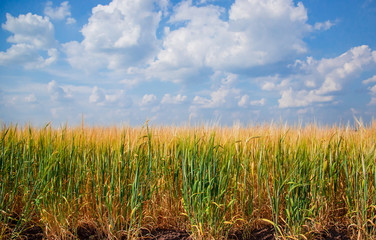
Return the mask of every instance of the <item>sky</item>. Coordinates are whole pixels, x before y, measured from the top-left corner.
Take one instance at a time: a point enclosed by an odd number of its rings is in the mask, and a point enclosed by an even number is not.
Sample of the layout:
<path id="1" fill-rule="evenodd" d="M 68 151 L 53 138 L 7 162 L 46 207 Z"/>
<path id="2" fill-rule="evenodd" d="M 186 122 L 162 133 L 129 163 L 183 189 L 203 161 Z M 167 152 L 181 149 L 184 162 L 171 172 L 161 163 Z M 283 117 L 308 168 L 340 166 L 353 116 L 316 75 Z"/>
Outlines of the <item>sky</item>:
<path id="1" fill-rule="evenodd" d="M 49 122 L 56 126 L 64 124 L 79 125 L 84 117 L 85 124 L 105 126 L 124 124 L 134 126 L 142 125 L 146 122 L 157 125 L 174 125 L 214 123 L 229 127 L 234 124 L 249 125 L 276 122 L 294 123 L 345 124 L 360 118 L 368 124 L 376 115 L 376 0 L 334 0 L 330 1 L 310 0 L 198 0 L 184 1 L 162 0 L 82 0 L 78 1 L 0 0 L 0 120 L 4 123 L 30 124 L 41 126 Z"/>

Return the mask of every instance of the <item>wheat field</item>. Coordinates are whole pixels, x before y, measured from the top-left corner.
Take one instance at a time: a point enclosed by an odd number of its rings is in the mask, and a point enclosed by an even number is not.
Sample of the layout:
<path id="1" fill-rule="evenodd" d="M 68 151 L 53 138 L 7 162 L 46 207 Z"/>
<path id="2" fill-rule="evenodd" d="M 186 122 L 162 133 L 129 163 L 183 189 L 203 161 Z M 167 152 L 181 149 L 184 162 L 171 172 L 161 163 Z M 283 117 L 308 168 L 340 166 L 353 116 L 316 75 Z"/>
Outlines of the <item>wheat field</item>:
<path id="1" fill-rule="evenodd" d="M 141 233 L 159 228 L 184 230 L 194 239 L 227 239 L 230 233 L 241 230 L 245 240 L 249 229 L 272 226 L 276 238 L 287 239 L 312 239 L 331 225 L 345 226 L 349 237 L 356 239 L 376 239 L 376 121 L 367 125 L 359 123 L 355 126 L 321 126 L 317 124 L 290 126 L 282 124 L 267 124 L 243 127 L 195 126 L 154 126 L 130 127 L 126 126 L 98 127 L 79 126 L 54 128 L 49 125 L 42 127 L 7 125 L 3 124 L 0 133 L 0 239 L 23 238 L 27 232 L 38 227 L 46 239 L 78 239 L 79 226 L 89 226 L 97 230 L 101 239 L 140 239 Z"/>

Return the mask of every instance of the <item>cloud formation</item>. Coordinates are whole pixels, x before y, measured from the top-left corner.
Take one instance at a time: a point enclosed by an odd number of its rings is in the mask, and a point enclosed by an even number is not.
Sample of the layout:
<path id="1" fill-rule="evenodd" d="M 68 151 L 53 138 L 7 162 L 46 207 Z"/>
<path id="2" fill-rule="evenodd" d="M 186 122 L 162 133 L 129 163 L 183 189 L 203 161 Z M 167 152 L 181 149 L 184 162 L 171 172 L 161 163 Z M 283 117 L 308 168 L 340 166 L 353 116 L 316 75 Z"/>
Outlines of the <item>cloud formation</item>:
<path id="1" fill-rule="evenodd" d="M 93 89 L 93 90 L 89 98 L 89 102 L 92 103 L 102 103 L 105 99 L 105 95 L 103 90 L 98 88 L 96 85 Z"/>
<path id="2" fill-rule="evenodd" d="M 76 20 L 75 19 L 71 17 L 70 6 L 68 1 L 65 1 L 60 4 L 60 7 L 57 7 L 53 8 L 53 3 L 50 1 L 48 1 L 44 10 L 44 14 L 52 19 L 61 20 L 62 20 L 66 19 L 66 23 L 68 24 L 72 24 L 76 22 Z"/>
<path id="3" fill-rule="evenodd" d="M 165 94 L 162 99 L 161 102 L 161 104 L 179 104 L 183 103 L 187 100 L 187 96 L 186 96 L 179 94 L 175 96 L 173 96 L 170 94 Z"/>
<path id="4" fill-rule="evenodd" d="M 41 17 L 41 16 L 29 13 L 25 15 L 19 15 L 19 17 L 14 17 L 7 13 L 6 16 L 7 20 L 5 24 L 2 24 L 2 28 L 12 33 L 12 35 L 6 40 L 10 43 L 12 43 L 11 47 L 6 50 L 6 52 L 0 52 L 0 65 L 22 65 L 25 69 L 41 68 L 45 67 L 55 62 L 58 57 L 57 43 L 54 37 L 54 28 L 48 17 Z M 47 57 L 43 57 L 43 55 L 47 55 Z"/>
<path id="5" fill-rule="evenodd" d="M 153 94 L 145 94 L 142 99 L 140 103 L 140 106 L 148 106 L 152 105 L 156 103 L 157 97 Z"/>
<path id="6" fill-rule="evenodd" d="M 369 106 L 373 106 L 376 105 L 376 75 L 373 75 L 373 76 L 367 79 L 362 81 L 363 84 L 368 85 L 372 84 L 372 85 L 368 87 L 369 93 L 371 97 L 371 99 L 369 103 L 368 104 Z M 374 52 L 376 56 L 376 51 L 374 51 Z M 375 62 L 376 62 L 376 61 L 374 58 Z"/>
<path id="7" fill-rule="evenodd" d="M 193 104 L 195 109 L 220 108 L 230 108 L 235 106 L 238 104 L 236 99 L 242 91 L 235 87 L 237 80 L 237 75 L 231 73 L 227 73 L 215 72 L 212 77 L 212 81 L 214 85 L 210 92 L 206 91 L 204 96 L 196 95 L 193 100 Z"/>
<path id="8" fill-rule="evenodd" d="M 128 97 L 126 95 L 124 91 L 124 90 L 107 91 L 103 89 L 96 86 L 94 86 L 89 97 L 89 103 L 91 103 L 100 106 L 109 106 L 122 108 L 126 108 L 131 106 L 132 104 L 132 100 Z"/>
<path id="9" fill-rule="evenodd" d="M 169 81 L 183 81 L 202 74 L 206 69 L 226 71 L 231 71 L 269 64 L 280 61 L 286 58 L 305 53 L 307 49 L 303 39 L 313 29 L 307 22 L 307 11 L 301 3 L 295 4 L 290 0 L 265 1 L 249 0 L 236 0 L 228 11 L 228 19 L 226 19 L 226 9 L 212 5 L 196 6 L 190 1 L 184 1 L 174 8 L 173 12 L 168 22 L 171 26 L 165 28 L 163 47 L 158 54 L 156 59 L 148 69 L 148 74 Z"/>
<path id="10" fill-rule="evenodd" d="M 65 44 L 63 46 L 68 57 L 68 60 L 72 67 L 83 69 L 98 69 L 123 70 L 133 66 L 142 65 L 146 64 L 157 48 L 156 30 L 160 20 L 161 13 L 155 11 L 155 5 L 153 0 L 144 0 L 140 1 L 134 0 L 127 1 L 113 0 L 109 5 L 99 5 L 92 9 L 92 14 L 88 22 L 81 30 L 84 38 L 82 42 L 73 41 Z"/>
<path id="11" fill-rule="evenodd" d="M 308 17 L 307 9 L 301 2 L 290 0 L 235 0 L 225 4 L 220 1 L 201 1 L 113 0 L 93 8 L 84 25 L 64 25 L 75 22 L 71 12 L 77 3 L 48 1 L 43 7 L 44 16 L 28 13 L 15 16 L 8 14 L 1 28 L 11 34 L 7 40 L 9 47 L 0 52 L 0 67 L 7 70 L 2 75 L 3 83 L 0 95 L 9 112 L 18 104 L 21 113 L 21 105 L 38 108 L 41 114 L 48 109 L 54 118 L 65 117 L 66 113 L 80 119 L 83 112 L 94 121 L 99 120 L 106 123 L 106 119 L 121 121 L 131 119 L 135 122 L 150 119 L 162 122 L 169 116 L 167 121 L 186 121 L 189 116 L 202 120 L 222 118 L 228 122 L 240 119 L 278 119 L 283 114 L 289 118 L 299 115 L 311 116 L 321 111 L 322 116 L 328 115 L 329 108 L 335 106 L 352 114 L 357 113 L 376 114 L 373 108 L 376 103 L 376 51 L 367 45 L 349 45 L 324 53 L 330 57 L 322 58 L 316 50 L 319 46 L 309 46 L 326 31 L 334 31 L 341 27 L 342 21 L 321 19 L 319 23 Z M 8 69 L 23 67 L 21 77 L 17 85 L 11 83 L 17 74 L 6 76 Z M 354 95 L 361 96 L 358 105 L 346 106 Z M 71 33 L 61 37 L 61 30 Z M 40 90 L 30 90 L 29 85 Z"/>
<path id="12" fill-rule="evenodd" d="M 47 88 L 51 98 L 54 101 L 59 101 L 59 102 L 63 101 L 67 98 L 67 94 L 64 89 L 60 86 L 59 86 L 55 80 L 53 80 L 49 82 Z"/>
<path id="13" fill-rule="evenodd" d="M 317 103 L 332 102 L 335 98 L 334 93 L 342 90 L 346 84 L 367 69 L 371 68 L 376 66 L 376 62 L 374 56 L 376 55 L 376 51 L 372 51 L 368 46 L 362 45 L 351 49 L 337 57 L 331 58 L 324 58 L 320 60 L 316 60 L 311 57 L 307 57 L 305 61 L 298 60 L 291 67 L 300 73 L 283 78 L 274 76 L 269 78 L 264 78 L 261 86 L 262 90 L 271 91 L 275 90 L 280 92 L 281 98 L 278 100 L 280 108 L 297 107 L 305 107 Z M 367 79 L 365 83 L 371 82 L 373 79 Z"/>

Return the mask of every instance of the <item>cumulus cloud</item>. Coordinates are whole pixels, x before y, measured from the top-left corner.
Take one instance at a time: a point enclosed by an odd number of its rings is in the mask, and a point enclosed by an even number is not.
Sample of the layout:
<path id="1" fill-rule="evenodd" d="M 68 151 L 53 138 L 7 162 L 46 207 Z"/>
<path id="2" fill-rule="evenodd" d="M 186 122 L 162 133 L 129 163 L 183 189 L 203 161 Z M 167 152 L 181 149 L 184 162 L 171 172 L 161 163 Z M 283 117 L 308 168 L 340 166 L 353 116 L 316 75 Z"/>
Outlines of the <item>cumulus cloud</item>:
<path id="1" fill-rule="evenodd" d="M 264 90 L 269 91 L 275 89 L 276 86 L 275 85 L 273 82 L 266 82 L 262 84 L 261 89 Z"/>
<path id="2" fill-rule="evenodd" d="M 62 44 L 65 54 L 66 52 L 68 62 L 69 62 L 72 67 L 84 70 L 88 72 L 102 69 L 104 64 L 104 59 L 102 58 L 100 53 L 90 52 L 86 51 L 84 47 L 79 43 L 75 41 L 67 43 L 63 44 Z"/>
<path id="3" fill-rule="evenodd" d="M 66 99 L 67 98 L 67 94 L 64 89 L 60 86 L 59 86 L 55 80 L 53 80 L 49 82 L 47 88 L 51 98 L 54 101 L 62 101 Z"/>
<path id="4" fill-rule="evenodd" d="M 63 45 L 68 58 L 69 63 L 74 67 L 85 69 L 90 68 L 105 68 L 113 70 L 123 69 L 140 64 L 146 64 L 148 58 L 152 57 L 157 47 L 156 30 L 160 20 L 161 13 L 155 11 L 154 0 L 144 0 L 140 1 L 132 0 L 128 1 L 114 0 L 107 5 L 99 5 L 92 9 L 92 14 L 88 22 L 81 30 L 84 38 L 82 42 L 73 41 Z M 96 59 L 92 62 L 86 59 Z"/>
<path id="5" fill-rule="evenodd" d="M 226 103 L 226 99 L 232 92 L 236 92 L 236 90 L 234 89 L 230 89 L 223 87 L 222 87 L 217 90 L 213 92 L 210 94 L 211 98 L 210 106 L 208 107 L 217 107 L 221 105 Z"/>
<path id="6" fill-rule="evenodd" d="M 242 107 L 246 107 L 248 105 L 249 101 L 249 96 L 247 95 L 243 95 L 239 101 L 238 102 L 238 106 Z"/>
<path id="7" fill-rule="evenodd" d="M 376 83 L 376 75 L 373 76 L 361 82 L 364 84 Z"/>
<path id="8" fill-rule="evenodd" d="M 132 106 L 132 102 L 131 98 L 127 96 L 123 90 L 119 90 L 112 93 L 106 94 L 105 99 L 106 97 L 106 102 L 112 104 L 116 104 L 116 106 L 123 108 L 127 108 Z"/>
<path id="9" fill-rule="evenodd" d="M 145 94 L 142 99 L 140 105 L 143 106 L 153 105 L 156 102 L 157 98 L 154 94 Z"/>
<path id="10" fill-rule="evenodd" d="M 324 30 L 324 31 L 328 30 L 333 26 L 336 24 L 334 23 L 329 20 L 328 20 L 324 22 L 318 22 L 314 24 L 314 29 L 317 30 Z"/>
<path id="11" fill-rule="evenodd" d="M 126 96 L 124 90 L 117 90 L 113 91 L 103 89 L 96 86 L 92 89 L 90 96 L 89 97 L 89 102 L 100 106 L 110 106 L 117 107 L 126 108 L 131 106 L 132 102 L 130 98 Z"/>
<path id="12" fill-rule="evenodd" d="M 32 46 L 25 44 L 15 44 L 17 45 L 13 45 L 5 52 L 0 52 L 0 65 L 18 65 L 16 64 L 24 65 L 25 68 L 31 68 L 36 64 L 40 63 L 40 57 L 38 51 Z"/>
<path id="13" fill-rule="evenodd" d="M 91 95 L 89 97 L 89 102 L 92 103 L 100 103 L 104 101 L 105 99 L 105 95 L 103 90 L 98 88 L 99 87 L 95 86 L 92 91 Z"/>
<path id="14" fill-rule="evenodd" d="M 374 85 L 374 86 L 370 88 L 371 93 L 375 95 L 376 95 L 376 85 Z"/>
<path id="15" fill-rule="evenodd" d="M 289 76 L 282 77 L 278 75 L 273 75 L 275 76 L 268 76 L 258 77 L 253 79 L 254 82 L 258 82 L 260 85 L 262 90 L 267 91 L 280 91 L 285 89 L 289 87 L 291 83 L 292 78 L 293 77 Z"/>
<path id="16" fill-rule="evenodd" d="M 255 100 L 251 101 L 250 104 L 254 106 L 264 106 L 266 102 L 265 98 L 261 98 L 263 99 Z"/>
<path id="17" fill-rule="evenodd" d="M 44 49 L 55 46 L 54 33 L 54 29 L 52 24 L 47 17 L 43 17 L 38 15 L 29 13 L 25 15 L 21 15 L 17 18 L 7 13 L 6 16 L 7 20 L 5 24 L 2 25 L 2 28 L 9 31 L 14 34 L 7 39 L 8 42 L 17 44 L 22 43 Z"/>
<path id="18" fill-rule="evenodd" d="M 99 5 L 93 8 L 88 22 L 81 30 L 83 38 L 82 42 L 74 41 L 63 44 L 63 49 L 71 66 L 85 71 L 89 73 L 95 70 L 110 70 L 110 72 L 121 72 L 125 83 L 134 85 L 141 81 L 158 79 L 164 81 L 171 81 L 176 83 L 199 82 L 208 80 L 210 75 L 217 71 L 238 72 L 242 70 L 290 59 L 305 53 L 307 49 L 304 38 L 316 29 L 327 30 L 334 24 L 330 21 L 311 25 L 307 23 L 307 11 L 302 3 L 295 4 L 293 0 L 236 0 L 229 9 L 214 5 L 212 1 L 202 4 L 190 1 L 183 1 L 177 4 L 171 9 L 168 1 L 145 0 L 135 1 L 114 0 L 106 5 Z M 62 19 L 70 16 L 69 5 L 67 0 L 55 9 L 48 1 L 45 11 L 51 18 Z M 161 29 L 161 19 L 163 19 L 164 29 Z M 135 74 L 129 73 L 131 69 Z"/>
<path id="19" fill-rule="evenodd" d="M 333 100 L 333 96 L 324 96 L 316 94 L 315 91 L 311 91 L 303 90 L 294 91 L 290 88 L 291 89 L 281 91 L 281 98 L 278 100 L 280 109 L 281 108 L 294 107 L 305 107 L 312 104 L 313 103 L 319 103 L 328 102 Z"/>
<path id="20" fill-rule="evenodd" d="M 71 17 L 70 6 L 68 1 L 65 1 L 60 4 L 60 7 L 53 7 L 53 3 L 50 1 L 49 0 L 46 4 L 44 11 L 44 14 L 52 19 L 61 20 L 62 20 L 66 19 L 66 23 L 68 24 L 72 24 L 76 22 L 74 18 Z"/>
<path id="21" fill-rule="evenodd" d="M 371 50 L 367 45 L 363 45 L 351 49 L 337 57 L 331 58 L 324 58 L 320 60 L 316 60 L 309 56 L 304 62 L 299 60 L 292 66 L 298 73 L 285 77 L 271 78 L 260 83 L 263 90 L 276 91 L 280 91 L 281 97 L 278 102 L 280 108 L 295 107 L 305 107 L 317 103 L 332 102 L 335 98 L 333 94 L 342 90 L 345 84 L 346 84 L 367 69 L 376 66 L 376 63 L 373 58 L 376 52 Z M 366 84 L 372 82 L 373 78 L 362 81 Z"/>
<path id="22" fill-rule="evenodd" d="M 4 52 L 0 52 L 0 65 L 23 65 L 24 67 L 29 69 L 34 68 L 43 68 L 55 62 L 58 57 L 58 51 L 56 48 L 56 42 L 54 38 L 54 29 L 48 17 L 43 17 L 29 13 L 25 15 L 19 15 L 19 17 L 14 17 L 7 13 L 6 16 L 7 20 L 5 24 L 2 24 L 2 28 L 11 32 L 13 34 L 6 40 L 13 45 Z M 43 57 L 43 55 L 47 55 L 49 57 Z"/>
<path id="23" fill-rule="evenodd" d="M 315 29 L 327 29 L 333 24 L 329 21 L 312 26 L 307 23 L 307 12 L 302 3 L 295 4 L 293 0 L 236 0 L 229 10 L 212 4 L 199 4 L 195 5 L 190 1 L 183 1 L 177 4 L 169 14 L 168 1 L 143 0 L 137 1 L 112 0 L 108 5 L 99 5 L 93 8 L 88 22 L 81 30 L 84 39 L 80 42 L 74 41 L 63 44 L 64 51 L 71 66 L 91 72 L 92 70 L 105 69 L 112 71 L 122 71 L 124 76 L 130 75 L 127 69 L 136 69 L 140 77 L 131 78 L 138 82 L 144 80 L 157 79 L 175 82 L 200 81 L 216 71 L 222 71 L 235 72 L 239 70 L 268 64 L 295 57 L 308 51 L 303 38 Z M 51 3 L 47 3 L 45 12 L 57 19 L 70 16 L 68 1 L 63 3 L 57 8 L 53 8 Z M 156 34 L 163 16 L 167 23 L 158 40 Z"/>
<path id="24" fill-rule="evenodd" d="M 370 96 L 371 94 L 371 99 L 369 103 L 367 104 L 370 105 L 376 105 L 376 84 L 372 86 L 371 86 L 367 89 L 369 89 Z M 376 75 L 373 76 L 367 79 L 362 82 L 363 84 L 367 84 L 376 83 Z"/>
<path id="25" fill-rule="evenodd" d="M 161 102 L 161 104 L 180 104 L 185 102 L 187 98 L 188 97 L 180 94 L 179 94 L 175 96 L 171 96 L 170 94 L 165 94 L 162 99 Z"/>
<path id="26" fill-rule="evenodd" d="M 249 96 L 246 94 L 242 96 L 238 102 L 238 106 L 243 107 L 247 107 L 251 105 L 252 106 L 264 106 L 266 102 L 266 99 L 264 98 L 262 98 L 258 100 L 249 100 Z"/>
<path id="27" fill-rule="evenodd" d="M 182 80 L 186 79 L 180 71 L 182 69 L 192 72 L 203 71 L 207 68 L 215 70 L 224 70 L 229 71 L 263 65 L 279 61 L 288 57 L 303 53 L 307 50 L 303 39 L 305 35 L 312 31 L 312 27 L 307 22 L 307 11 L 301 3 L 295 4 L 290 0 L 265 1 L 249 0 L 236 0 L 228 13 L 230 19 L 224 20 L 223 16 L 226 10 L 220 7 L 212 5 L 195 6 L 189 1 L 184 1 L 175 8 L 169 20 L 171 28 L 167 28 L 163 42 L 163 48 L 159 53 L 156 60 L 151 65 L 149 69 L 150 74 L 169 81 L 176 81 L 177 74 Z M 165 74 L 167 72 L 174 74 Z"/>
<path id="28" fill-rule="evenodd" d="M 0 52 L 0 65 L 23 65 L 25 69 L 34 69 L 43 68 L 55 62 L 58 58 L 59 54 L 57 49 L 53 48 L 47 50 L 47 56 L 49 57 L 44 58 L 41 56 L 39 51 L 31 46 L 26 44 L 17 44 L 12 46 L 5 52 Z"/>
<path id="29" fill-rule="evenodd" d="M 205 95 L 207 96 L 200 96 L 196 95 L 193 100 L 193 104 L 196 105 L 196 108 L 226 108 L 235 106 L 238 102 L 236 101 L 241 91 L 233 86 L 237 79 L 237 75 L 230 73 L 225 73 L 215 72 L 212 77 L 212 81 L 217 81 L 217 78 L 221 77 L 219 81 L 221 83 L 217 86 L 214 86 L 212 90 Z"/>
<path id="30" fill-rule="evenodd" d="M 375 65 L 372 56 L 375 52 L 371 50 L 368 46 L 364 45 L 363 46 L 355 47 L 338 57 L 330 59 L 323 59 L 317 64 L 316 69 L 319 74 L 324 77 L 324 81 L 322 85 L 318 91 L 318 93 L 323 94 L 334 91 L 342 90 L 342 85 L 344 81 L 348 80 L 349 76 L 360 73 L 363 69 L 371 64 Z M 308 65 L 303 67 L 309 67 Z"/>

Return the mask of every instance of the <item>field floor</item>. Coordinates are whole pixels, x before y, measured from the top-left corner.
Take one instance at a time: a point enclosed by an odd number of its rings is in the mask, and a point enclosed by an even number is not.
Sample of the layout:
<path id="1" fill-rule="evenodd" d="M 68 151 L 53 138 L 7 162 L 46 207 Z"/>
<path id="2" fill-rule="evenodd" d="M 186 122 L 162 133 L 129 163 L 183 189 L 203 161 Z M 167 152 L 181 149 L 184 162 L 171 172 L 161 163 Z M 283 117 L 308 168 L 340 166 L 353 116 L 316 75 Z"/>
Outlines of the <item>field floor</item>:
<path id="1" fill-rule="evenodd" d="M 273 226 L 266 226 L 259 228 L 245 231 L 243 230 L 239 230 L 228 235 L 227 240 L 272 240 L 277 239 L 275 236 L 275 232 Z M 185 231 L 181 231 L 170 229 L 156 229 L 152 230 L 142 230 L 138 239 L 143 240 L 192 240 L 189 233 Z M 351 240 L 350 235 L 345 226 L 332 226 L 324 231 L 313 234 L 309 239 L 334 240 Z M 76 238 L 80 240 L 95 239 L 107 239 L 105 235 L 99 230 L 89 226 L 81 226 L 77 228 L 77 234 Z M 41 240 L 46 238 L 41 227 L 32 227 L 21 234 L 21 239 L 36 240 Z"/>

